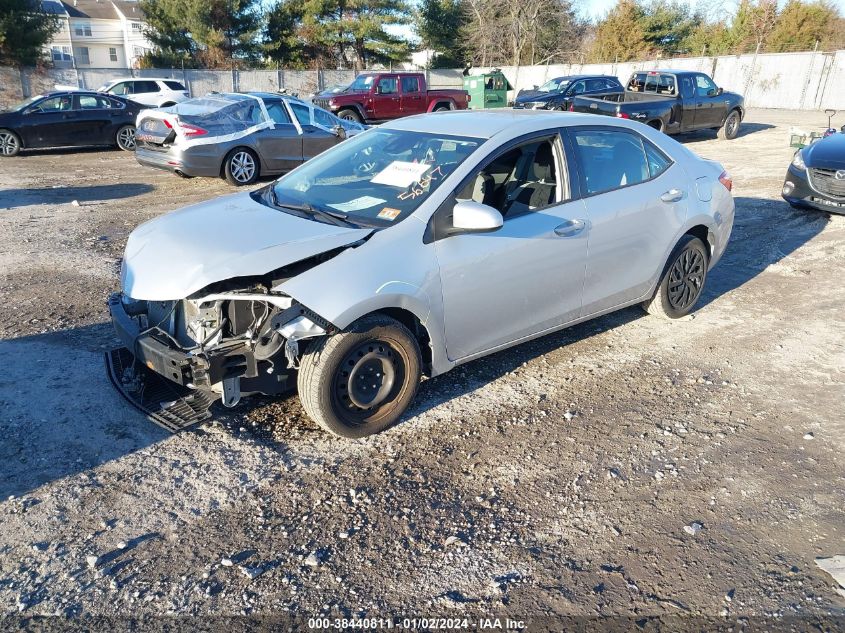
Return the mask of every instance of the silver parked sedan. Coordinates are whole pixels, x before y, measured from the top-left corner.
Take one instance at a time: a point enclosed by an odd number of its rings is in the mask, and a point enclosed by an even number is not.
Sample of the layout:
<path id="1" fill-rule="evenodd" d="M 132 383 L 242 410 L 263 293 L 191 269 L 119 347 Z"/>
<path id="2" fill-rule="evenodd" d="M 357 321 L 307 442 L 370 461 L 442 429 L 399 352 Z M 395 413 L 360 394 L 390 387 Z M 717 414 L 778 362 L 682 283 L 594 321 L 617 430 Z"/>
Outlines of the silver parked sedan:
<path id="1" fill-rule="evenodd" d="M 435 376 L 471 360 L 632 304 L 642 304 L 649 312 L 674 319 L 689 313 L 700 297 L 708 272 L 724 253 L 735 217 L 730 178 L 717 163 L 701 159 L 672 139 L 640 123 L 577 114 L 504 110 L 442 113 L 405 118 L 365 132 L 324 153 L 266 187 L 185 208 L 143 224 L 129 236 L 122 268 L 122 292 L 109 299 L 113 322 L 128 350 L 112 353 L 112 378 L 120 390 L 155 418 L 167 417 L 174 429 L 208 415 L 208 405 L 219 397 L 229 407 L 249 393 L 278 394 L 296 384 L 305 411 L 325 429 L 344 437 L 361 437 L 394 424 L 412 401 L 422 374 Z M 184 390 L 180 398 L 145 399 L 142 380 L 161 379 Z"/>
<path id="2" fill-rule="evenodd" d="M 364 126 L 354 122 L 343 121 L 327 111 L 293 97 L 270 93 L 213 93 L 203 97 L 187 100 L 167 108 L 145 110 L 137 117 L 136 158 L 141 165 L 169 171 L 184 177 L 204 176 L 224 178 L 235 186 L 252 184 L 260 175 L 277 175 L 291 170 L 319 153 L 364 130 Z"/>

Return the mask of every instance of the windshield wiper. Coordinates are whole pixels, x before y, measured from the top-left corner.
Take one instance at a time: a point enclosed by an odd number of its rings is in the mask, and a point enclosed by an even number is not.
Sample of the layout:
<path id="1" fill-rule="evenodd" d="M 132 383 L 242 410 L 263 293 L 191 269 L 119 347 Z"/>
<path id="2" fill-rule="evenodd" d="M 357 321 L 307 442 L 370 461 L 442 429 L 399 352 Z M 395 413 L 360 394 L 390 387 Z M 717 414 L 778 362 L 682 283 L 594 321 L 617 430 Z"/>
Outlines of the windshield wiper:
<path id="1" fill-rule="evenodd" d="M 321 217 L 331 223 L 341 226 L 355 226 L 355 224 L 349 220 L 347 214 L 340 212 L 330 211 L 315 207 L 307 203 L 298 204 L 294 203 L 279 203 L 276 196 L 275 191 L 271 188 L 273 204 L 278 207 L 292 210 L 302 212 L 315 217 Z"/>

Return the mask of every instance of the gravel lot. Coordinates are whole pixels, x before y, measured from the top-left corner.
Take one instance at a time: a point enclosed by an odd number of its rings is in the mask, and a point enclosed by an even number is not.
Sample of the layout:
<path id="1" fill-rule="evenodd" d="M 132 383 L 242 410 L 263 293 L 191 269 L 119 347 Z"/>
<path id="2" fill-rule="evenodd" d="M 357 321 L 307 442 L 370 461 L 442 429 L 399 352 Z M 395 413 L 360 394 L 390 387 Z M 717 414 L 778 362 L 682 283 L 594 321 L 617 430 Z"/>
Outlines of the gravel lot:
<path id="1" fill-rule="evenodd" d="M 174 208 L 232 191 L 221 180 L 185 180 L 143 168 L 122 151 L 53 151 L 0 160 L 0 425 L 0 612 L 18 615 L 285 614 L 355 616 L 732 615 L 845 615 L 845 598 L 813 559 L 845 554 L 845 217 L 791 210 L 778 196 L 791 151 L 786 138 L 790 123 L 818 129 L 827 123 L 823 113 L 750 111 L 742 136 L 733 142 L 698 133 L 680 139 L 700 155 L 721 161 L 734 177 L 738 218 L 727 254 L 709 278 L 704 302 L 691 319 L 667 323 L 632 308 L 476 362 L 423 384 L 411 416 L 383 435 L 356 442 L 329 437 L 306 418 L 294 395 L 282 400 L 252 400 L 194 431 L 170 436 L 125 404 L 108 383 L 101 354 L 114 344 L 104 299 L 117 287 L 117 267 L 127 235 L 139 223 Z"/>

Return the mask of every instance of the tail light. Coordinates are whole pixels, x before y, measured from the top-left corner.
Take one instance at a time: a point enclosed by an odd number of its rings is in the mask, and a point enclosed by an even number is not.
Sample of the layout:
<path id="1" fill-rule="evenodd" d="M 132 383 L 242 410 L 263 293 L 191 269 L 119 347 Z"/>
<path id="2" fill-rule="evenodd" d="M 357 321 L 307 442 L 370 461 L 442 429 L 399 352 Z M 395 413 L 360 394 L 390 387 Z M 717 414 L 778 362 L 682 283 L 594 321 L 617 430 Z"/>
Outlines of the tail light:
<path id="1" fill-rule="evenodd" d="M 191 137 L 204 135 L 208 133 L 208 131 L 202 128 L 188 124 L 182 123 L 180 121 L 179 127 L 183 134 L 187 137 Z"/>
<path id="2" fill-rule="evenodd" d="M 630 117 L 627 113 L 619 111 L 615 114 L 616 118 L 626 119 L 630 119 Z"/>
<path id="3" fill-rule="evenodd" d="M 728 191 L 732 191 L 733 184 L 732 179 L 730 175 L 727 171 L 723 171 L 719 177 L 720 182 Z"/>

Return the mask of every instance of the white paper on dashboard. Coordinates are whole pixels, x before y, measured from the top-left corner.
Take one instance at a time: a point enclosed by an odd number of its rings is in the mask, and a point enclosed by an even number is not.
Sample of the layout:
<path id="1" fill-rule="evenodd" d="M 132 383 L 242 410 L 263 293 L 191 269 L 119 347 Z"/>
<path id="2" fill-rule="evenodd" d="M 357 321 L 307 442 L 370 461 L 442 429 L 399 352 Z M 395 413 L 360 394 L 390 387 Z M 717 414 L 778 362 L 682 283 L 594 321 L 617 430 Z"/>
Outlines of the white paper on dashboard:
<path id="1" fill-rule="evenodd" d="M 372 184 L 382 184 L 402 188 L 406 188 L 418 181 L 422 176 L 432 165 L 424 163 L 417 163 L 398 161 L 394 161 L 370 180 Z"/>
<path id="2" fill-rule="evenodd" d="M 351 212 L 372 207 L 378 204 L 383 204 L 385 200 L 369 196 L 363 196 L 344 203 L 328 204 L 327 206 L 343 212 Z"/>

